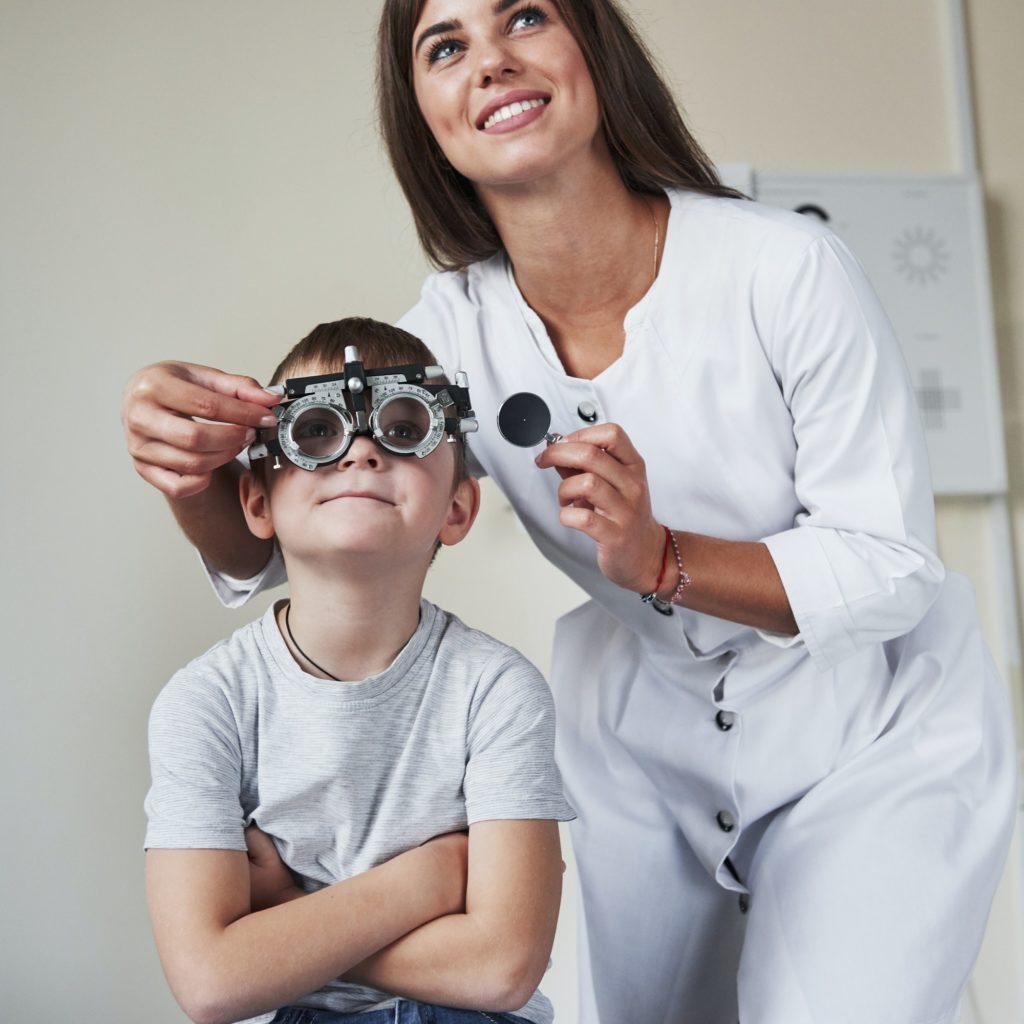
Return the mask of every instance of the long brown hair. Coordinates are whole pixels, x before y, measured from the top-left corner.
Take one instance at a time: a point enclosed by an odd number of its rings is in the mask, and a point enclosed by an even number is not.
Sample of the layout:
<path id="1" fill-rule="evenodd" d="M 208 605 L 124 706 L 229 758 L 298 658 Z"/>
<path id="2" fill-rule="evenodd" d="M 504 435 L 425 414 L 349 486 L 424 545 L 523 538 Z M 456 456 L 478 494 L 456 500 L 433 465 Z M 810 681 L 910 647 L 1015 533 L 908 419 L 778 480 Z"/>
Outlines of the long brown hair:
<path id="1" fill-rule="evenodd" d="M 622 182 L 632 191 L 655 194 L 672 186 L 721 197 L 743 198 L 740 192 L 723 185 L 710 159 L 688 129 L 677 104 L 630 19 L 613 0 L 552 0 L 580 47 L 589 68 L 602 113 L 602 129 Z M 411 208 L 421 243 L 432 264 L 450 271 L 493 256 L 503 244 L 472 183 L 448 163 L 422 117 L 415 97 L 412 66 L 413 35 L 425 0 L 385 0 L 378 31 L 377 96 L 381 132 L 394 170 Z"/>

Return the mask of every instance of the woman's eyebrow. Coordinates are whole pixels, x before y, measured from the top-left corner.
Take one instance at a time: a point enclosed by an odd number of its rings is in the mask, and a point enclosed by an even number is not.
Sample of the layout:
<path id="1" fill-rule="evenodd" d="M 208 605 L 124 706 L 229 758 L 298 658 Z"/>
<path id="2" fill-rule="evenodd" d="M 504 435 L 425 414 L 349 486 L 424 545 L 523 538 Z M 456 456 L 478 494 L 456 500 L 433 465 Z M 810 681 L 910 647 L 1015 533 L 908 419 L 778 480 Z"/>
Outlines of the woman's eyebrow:
<path id="1" fill-rule="evenodd" d="M 447 34 L 462 28 L 462 23 L 457 19 L 452 19 L 437 23 L 425 29 L 419 36 L 416 42 L 413 56 L 417 55 L 423 43 L 429 38 L 433 36 Z"/>

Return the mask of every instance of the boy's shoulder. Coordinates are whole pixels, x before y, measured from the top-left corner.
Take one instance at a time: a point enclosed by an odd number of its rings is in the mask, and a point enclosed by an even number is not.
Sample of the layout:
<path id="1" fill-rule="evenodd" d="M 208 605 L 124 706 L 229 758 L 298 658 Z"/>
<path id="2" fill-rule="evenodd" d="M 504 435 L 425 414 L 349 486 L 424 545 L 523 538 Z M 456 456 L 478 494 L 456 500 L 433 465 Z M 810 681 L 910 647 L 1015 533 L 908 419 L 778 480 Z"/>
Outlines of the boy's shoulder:
<path id="1" fill-rule="evenodd" d="M 441 629 L 441 644 L 482 661 L 493 659 L 512 662 L 521 662 L 532 665 L 520 651 L 478 628 L 468 625 L 457 614 L 430 603 L 424 599 L 424 604 L 432 608 L 440 623 Z"/>
<path id="2" fill-rule="evenodd" d="M 448 669 L 457 665 L 472 677 L 474 683 L 493 683 L 499 680 L 508 679 L 528 689 L 538 686 L 547 691 L 547 683 L 538 669 L 521 651 L 479 629 L 468 625 L 454 613 L 434 606 L 440 625 L 440 637 L 434 658 Z"/>

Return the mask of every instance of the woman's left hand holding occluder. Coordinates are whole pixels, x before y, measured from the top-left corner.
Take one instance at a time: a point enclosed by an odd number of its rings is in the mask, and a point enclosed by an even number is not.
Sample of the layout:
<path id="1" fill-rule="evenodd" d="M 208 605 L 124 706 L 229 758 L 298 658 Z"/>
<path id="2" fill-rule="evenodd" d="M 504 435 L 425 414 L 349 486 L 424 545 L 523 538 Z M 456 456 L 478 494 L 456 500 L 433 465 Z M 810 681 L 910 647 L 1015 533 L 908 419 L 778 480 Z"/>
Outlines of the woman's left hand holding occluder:
<path id="1" fill-rule="evenodd" d="M 561 524 L 591 536 L 597 546 L 597 562 L 604 575 L 619 586 L 640 593 L 652 592 L 661 574 L 666 532 L 652 514 L 645 462 L 622 427 L 613 423 L 603 423 L 581 429 L 545 449 L 535 460 L 540 468 L 556 468 L 563 478 L 558 491 Z"/>

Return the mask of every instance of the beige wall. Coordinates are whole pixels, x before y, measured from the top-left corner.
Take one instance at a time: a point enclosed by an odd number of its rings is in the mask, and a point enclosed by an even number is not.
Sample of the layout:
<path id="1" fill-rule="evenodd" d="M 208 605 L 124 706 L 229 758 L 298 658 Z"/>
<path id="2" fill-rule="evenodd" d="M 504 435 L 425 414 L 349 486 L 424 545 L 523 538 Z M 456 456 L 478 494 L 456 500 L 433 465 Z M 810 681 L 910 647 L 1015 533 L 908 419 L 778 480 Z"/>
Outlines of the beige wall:
<path id="1" fill-rule="evenodd" d="M 3 556 L 0 748 L 5 777 L 0 990 L 8 1019 L 169 1022 L 182 1019 L 166 992 L 148 936 L 142 897 L 141 804 L 147 782 L 144 721 L 155 692 L 175 668 L 255 613 L 219 611 L 157 496 L 135 478 L 122 447 L 116 410 L 121 386 L 134 367 L 175 356 L 265 376 L 281 350 L 317 322 L 353 311 L 393 319 L 413 301 L 424 269 L 405 211 L 375 142 L 370 85 L 375 4 L 345 0 L 183 0 L 174 4 L 142 0 L 0 0 L 0 340 L 6 385 L 3 405 L 4 469 L 0 490 Z M 937 0 L 718 0 L 646 0 L 633 6 L 714 158 L 766 168 L 939 171 L 954 169 L 942 3 Z M 1015 517 L 1024 530 L 1023 426 L 1019 396 L 1024 379 L 1024 141 L 1018 128 L 1024 8 L 1017 0 L 970 0 L 968 9 L 986 184 Z M 430 594 L 547 664 L 552 617 L 579 596 L 540 562 L 496 493 L 488 492 L 488 513 L 462 550 L 445 553 L 430 581 Z M 996 602 L 982 514 L 969 502 L 942 509 L 943 545 L 951 559 L 977 575 L 984 602 Z M 983 966 L 985 1022 L 1009 1022 L 1007 937 L 1022 919 L 1011 884 L 1002 902 L 998 936 Z M 573 1019 L 571 914 L 567 913 L 549 986 L 565 1022 Z"/>

